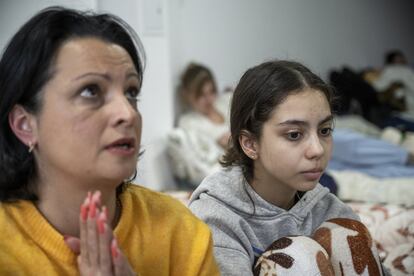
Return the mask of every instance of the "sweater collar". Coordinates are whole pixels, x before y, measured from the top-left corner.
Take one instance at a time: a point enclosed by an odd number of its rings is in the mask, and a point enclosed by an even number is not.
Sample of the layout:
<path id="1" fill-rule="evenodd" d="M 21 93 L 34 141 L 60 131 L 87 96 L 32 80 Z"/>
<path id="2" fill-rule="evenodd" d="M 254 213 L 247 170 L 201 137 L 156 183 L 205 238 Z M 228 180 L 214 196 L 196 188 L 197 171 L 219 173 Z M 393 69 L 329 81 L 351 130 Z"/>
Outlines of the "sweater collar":
<path id="1" fill-rule="evenodd" d="M 21 200 L 17 202 L 8 204 L 6 208 L 8 208 L 15 221 L 26 237 L 29 240 L 36 244 L 49 255 L 54 256 L 62 262 L 65 263 L 76 264 L 76 255 L 69 248 L 64 241 L 63 235 L 56 230 L 37 209 L 33 202 L 25 200 Z"/>

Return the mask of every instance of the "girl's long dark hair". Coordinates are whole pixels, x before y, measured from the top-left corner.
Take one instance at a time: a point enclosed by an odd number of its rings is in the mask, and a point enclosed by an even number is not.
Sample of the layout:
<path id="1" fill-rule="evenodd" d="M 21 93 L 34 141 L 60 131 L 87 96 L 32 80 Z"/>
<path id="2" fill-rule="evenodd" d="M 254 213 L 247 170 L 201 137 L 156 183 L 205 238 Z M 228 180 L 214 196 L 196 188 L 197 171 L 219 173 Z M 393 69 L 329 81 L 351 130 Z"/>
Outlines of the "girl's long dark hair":
<path id="1" fill-rule="evenodd" d="M 244 176 L 248 182 L 253 178 L 253 162 L 243 151 L 239 143 L 239 139 L 243 131 L 247 131 L 255 137 L 260 139 L 263 125 L 270 117 L 273 110 L 291 94 L 299 93 L 306 88 L 310 88 L 321 92 L 325 95 L 332 111 L 334 102 L 334 93 L 332 88 L 328 85 L 319 77 L 303 65 L 297 62 L 284 60 L 276 60 L 263 63 L 250 69 L 245 72 L 236 88 L 232 99 L 230 115 L 231 140 L 228 148 L 220 163 L 225 167 L 237 165 L 241 167 Z"/>

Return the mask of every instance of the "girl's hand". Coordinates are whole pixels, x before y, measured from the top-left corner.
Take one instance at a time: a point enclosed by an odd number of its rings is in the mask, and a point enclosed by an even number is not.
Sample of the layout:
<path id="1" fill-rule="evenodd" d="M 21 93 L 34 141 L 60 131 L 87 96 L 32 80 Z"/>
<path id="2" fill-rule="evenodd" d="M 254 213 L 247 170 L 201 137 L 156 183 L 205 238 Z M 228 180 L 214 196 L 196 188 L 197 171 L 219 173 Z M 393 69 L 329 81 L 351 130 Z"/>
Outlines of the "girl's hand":
<path id="1" fill-rule="evenodd" d="M 72 237 L 65 237 L 66 244 L 77 254 L 81 253 L 78 257 L 78 266 L 81 275 L 112 275 L 137 275 L 134 272 L 127 259 L 122 253 L 119 247 L 111 229 L 107 222 L 107 210 L 105 206 L 100 209 L 100 192 L 98 191 L 91 195 L 90 192 L 81 207 L 80 222 L 80 241 Z"/>

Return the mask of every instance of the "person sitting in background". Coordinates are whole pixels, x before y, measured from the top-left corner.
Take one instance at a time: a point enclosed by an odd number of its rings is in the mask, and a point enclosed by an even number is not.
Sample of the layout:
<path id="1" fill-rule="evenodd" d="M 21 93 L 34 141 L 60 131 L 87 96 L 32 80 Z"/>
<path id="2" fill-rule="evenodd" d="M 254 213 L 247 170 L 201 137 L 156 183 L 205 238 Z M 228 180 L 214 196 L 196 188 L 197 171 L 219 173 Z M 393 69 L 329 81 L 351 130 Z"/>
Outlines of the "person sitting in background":
<path id="1" fill-rule="evenodd" d="M 182 74 L 180 90 L 182 98 L 189 110 L 179 117 L 178 127 L 190 132 L 194 132 L 200 135 L 211 138 L 222 148 L 226 148 L 230 136 L 229 127 L 228 109 L 229 97 L 229 93 L 223 95 L 219 97 L 215 80 L 211 71 L 206 67 L 200 64 L 190 63 Z"/>
<path id="2" fill-rule="evenodd" d="M 379 75 L 378 78 L 373 81 L 372 84 L 379 93 L 386 93 L 391 90 L 394 96 L 398 98 L 403 98 L 405 101 L 405 106 L 406 112 L 402 115 L 414 120 L 414 72 L 412 68 L 408 65 L 405 55 L 401 51 L 397 50 L 393 50 L 386 53 L 385 58 L 385 66 Z"/>
<path id="3" fill-rule="evenodd" d="M 13 37 L 3 53 L 0 63 L 0 226 L 2 232 L 0 242 L 0 275 L 219 275 L 212 253 L 211 231 L 183 205 L 169 196 L 133 184 L 127 179 L 134 175 L 140 151 L 142 121 L 137 102 L 142 83 L 144 55 L 139 39 L 130 27 L 119 18 L 108 14 L 97 15 L 53 6 L 42 11 L 29 20 Z"/>
<path id="4" fill-rule="evenodd" d="M 229 104 L 232 93 L 226 93 L 218 94 L 215 80 L 211 71 L 203 65 L 194 63 L 190 63 L 182 74 L 179 92 L 184 111 L 178 118 L 178 126 L 171 131 L 168 135 L 167 142 L 167 151 L 172 171 L 177 180 L 176 183 L 181 189 L 191 190 L 198 186 L 204 177 L 219 168 L 218 160 L 223 154 L 229 139 L 229 121 L 228 114 Z"/>

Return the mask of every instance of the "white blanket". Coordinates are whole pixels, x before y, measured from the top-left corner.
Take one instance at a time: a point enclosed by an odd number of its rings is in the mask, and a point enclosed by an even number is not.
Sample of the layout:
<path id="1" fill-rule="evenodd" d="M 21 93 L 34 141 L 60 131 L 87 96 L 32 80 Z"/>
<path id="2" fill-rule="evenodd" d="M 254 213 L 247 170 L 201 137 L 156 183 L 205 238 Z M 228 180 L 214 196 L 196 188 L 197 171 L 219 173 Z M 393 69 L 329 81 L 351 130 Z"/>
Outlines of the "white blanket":
<path id="1" fill-rule="evenodd" d="M 335 180 L 338 186 L 338 197 L 343 200 L 364 201 L 364 202 L 379 203 L 400 204 L 408 206 L 414 206 L 414 178 L 381 178 L 381 179 L 369 176 L 365 174 L 353 171 L 334 171 L 332 170 L 328 172 Z"/>

